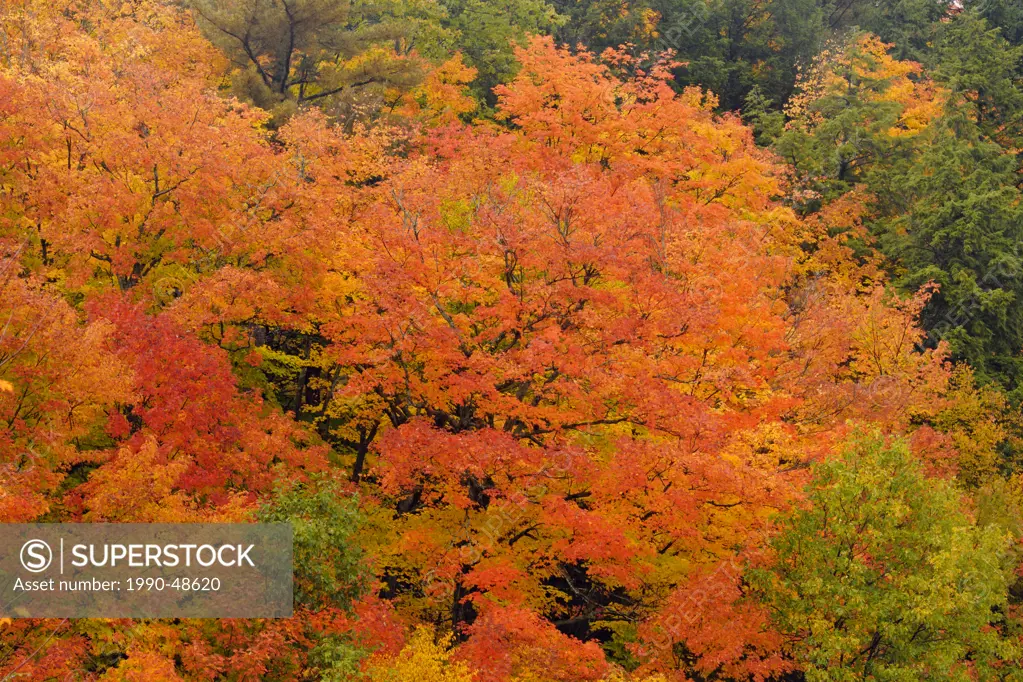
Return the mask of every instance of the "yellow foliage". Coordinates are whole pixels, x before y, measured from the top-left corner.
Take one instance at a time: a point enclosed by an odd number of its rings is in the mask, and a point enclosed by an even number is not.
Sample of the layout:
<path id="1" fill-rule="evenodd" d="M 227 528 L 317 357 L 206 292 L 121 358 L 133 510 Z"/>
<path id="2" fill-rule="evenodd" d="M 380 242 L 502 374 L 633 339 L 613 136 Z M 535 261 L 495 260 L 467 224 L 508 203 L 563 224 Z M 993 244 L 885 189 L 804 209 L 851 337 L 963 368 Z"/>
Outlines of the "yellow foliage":
<path id="1" fill-rule="evenodd" d="M 922 68 L 919 63 L 894 59 L 888 52 L 890 46 L 875 36 L 866 34 L 853 41 L 840 51 L 823 50 L 808 70 L 800 75 L 797 81 L 797 92 L 789 101 L 785 111 L 794 126 L 812 128 L 823 122 L 821 113 L 812 109 L 811 104 L 822 97 L 829 96 L 845 97 L 853 93 L 867 101 L 899 103 L 903 107 L 897 123 L 886 132 L 894 138 L 916 135 L 929 125 L 941 113 L 946 94 L 928 79 L 920 77 Z"/>
<path id="2" fill-rule="evenodd" d="M 992 387 L 977 387 L 972 370 L 963 364 L 953 372 L 945 399 L 936 412 L 929 420 L 936 430 L 946 435 L 955 451 L 959 479 L 968 486 L 979 487 L 999 477 L 1000 459 L 999 447 L 1009 436 L 1010 431 L 1016 431 L 1006 421 L 1016 414 L 1009 409 L 1004 395 Z"/>
<path id="3" fill-rule="evenodd" d="M 658 28 L 662 18 L 661 12 L 646 7 L 641 13 L 641 22 L 638 28 L 638 33 L 640 38 L 658 38 L 661 34 Z"/>
<path id="4" fill-rule="evenodd" d="M 460 54 L 456 55 L 429 71 L 421 85 L 408 94 L 403 112 L 407 116 L 423 120 L 430 125 L 441 125 L 457 122 L 459 116 L 473 112 L 477 107 L 477 103 L 468 92 L 467 87 L 475 78 L 477 74 L 476 69 L 465 65 Z"/>
<path id="5" fill-rule="evenodd" d="M 100 679 L 106 682 L 178 682 L 183 679 L 177 674 L 173 660 L 157 653 L 150 651 L 131 652 L 127 659 L 115 668 L 108 670 Z"/>
<path id="6" fill-rule="evenodd" d="M 372 682 L 473 682 L 476 676 L 464 663 L 451 660 L 450 637 L 441 638 L 439 643 L 435 641 L 434 635 L 428 628 L 420 627 L 412 635 L 409 642 L 396 658 L 381 665 L 374 666 L 367 671 L 368 679 Z"/>
<path id="7" fill-rule="evenodd" d="M 602 680 L 602 682 L 669 682 L 667 677 L 661 674 L 638 676 L 627 676 L 618 669 Z"/>

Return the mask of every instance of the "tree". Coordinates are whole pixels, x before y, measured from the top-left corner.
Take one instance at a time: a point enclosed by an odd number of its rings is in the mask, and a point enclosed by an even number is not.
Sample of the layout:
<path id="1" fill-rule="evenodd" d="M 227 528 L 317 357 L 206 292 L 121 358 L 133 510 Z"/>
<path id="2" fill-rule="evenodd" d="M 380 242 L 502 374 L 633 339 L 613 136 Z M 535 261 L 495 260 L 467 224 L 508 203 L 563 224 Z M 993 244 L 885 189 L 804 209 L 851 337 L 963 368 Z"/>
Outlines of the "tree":
<path id="1" fill-rule="evenodd" d="M 893 56 L 901 60 L 925 61 L 936 31 L 953 10 L 954 5 L 943 0 L 892 0 L 881 3 L 859 0 L 835 0 L 825 5 L 829 24 L 836 31 L 853 29 L 866 31 L 878 36 L 883 41 L 893 45 Z"/>
<path id="2" fill-rule="evenodd" d="M 366 589 L 366 577 L 362 554 L 352 541 L 362 521 L 358 508 L 358 500 L 345 494 L 344 490 L 328 481 L 319 480 L 308 486 L 297 485 L 288 490 L 280 490 L 258 511 L 257 518 L 262 523 L 291 523 L 294 535 L 294 561 L 296 573 L 296 602 L 313 610 L 332 606 L 347 609 Z"/>
<path id="3" fill-rule="evenodd" d="M 825 21 L 827 13 L 816 0 L 772 0 L 766 3 L 747 0 L 724 0 L 719 2 L 648 0 L 636 3 L 600 0 L 581 2 L 555 1 L 554 6 L 569 19 L 554 32 L 557 39 L 571 45 L 582 44 L 596 51 L 628 44 L 640 52 L 658 53 L 671 49 L 681 63 L 674 73 L 679 88 L 695 84 L 719 95 L 721 109 L 728 111 L 740 108 L 749 92 L 756 87 L 778 107 L 787 99 L 796 78 L 796 64 L 812 59 L 827 38 Z"/>
<path id="4" fill-rule="evenodd" d="M 947 340 L 956 359 L 969 362 L 982 382 L 996 381 L 1012 393 L 1018 388 L 1023 337 L 1016 325 L 1020 295 L 1020 217 L 1019 161 L 1014 150 L 1020 140 L 1022 103 L 1016 85 L 1021 54 L 970 13 L 962 13 L 944 27 L 937 54 L 940 60 L 935 73 L 949 93 L 943 112 L 918 139 L 919 147 L 906 162 L 881 167 L 870 181 L 878 198 L 874 230 L 897 275 L 896 284 L 910 292 L 933 280 L 940 288 L 923 312 L 922 323 L 933 338 Z"/>
<path id="5" fill-rule="evenodd" d="M 784 635 L 786 651 L 798 661 L 808 680 L 1003 679 L 1002 663 L 1019 657 L 1018 644 L 1000 637 L 1006 615 L 1011 566 L 1007 564 L 1009 537 L 1003 528 L 977 526 L 963 510 L 958 493 L 947 483 L 926 478 L 903 442 L 890 442 L 875 433 L 852 441 L 841 458 L 816 464 L 805 510 L 799 509 L 780 522 L 778 535 L 772 542 L 772 565 L 749 573 L 751 593 L 769 608 L 773 625 Z"/>
<path id="6" fill-rule="evenodd" d="M 191 3 L 200 25 L 211 40 L 223 49 L 239 70 L 235 78 L 236 92 L 262 108 L 274 111 L 279 120 L 284 120 L 302 103 L 316 102 L 338 118 L 348 121 L 381 108 L 389 88 L 406 89 L 418 83 L 422 76 L 423 65 L 412 56 L 416 24 L 414 15 L 405 17 L 399 4 L 393 8 L 386 3 L 361 3 L 327 0 L 234 0 L 225 3 L 196 0 Z"/>
<path id="7" fill-rule="evenodd" d="M 897 283 L 906 290 L 915 290 L 929 282 L 936 282 L 940 288 L 923 312 L 922 323 L 933 339 L 948 341 L 955 358 L 970 362 L 982 381 L 997 381 L 1010 391 L 1016 391 L 1021 373 L 1020 354 L 1023 349 L 1023 329 L 1018 327 L 1021 300 L 1019 243 L 1023 236 L 1020 230 L 1020 194 L 1016 184 L 1018 164 L 1014 156 L 980 136 L 973 118 L 963 110 L 952 110 L 931 131 L 926 149 L 904 173 L 897 175 L 889 182 L 899 206 L 889 208 L 878 227 L 882 247 L 903 271 Z"/>
<path id="8" fill-rule="evenodd" d="M 27 61 L 2 76 L 13 114 L 4 118 L 3 157 L 20 159 L 20 163 L 5 163 L 1 171 L 6 188 L 2 228 L 5 235 L 29 239 L 39 267 L 61 271 L 70 287 L 102 282 L 99 272 L 123 291 L 139 287 L 158 298 L 171 298 L 180 291 L 172 284 L 163 291 L 160 282 L 181 274 L 186 255 L 202 251 L 207 263 L 223 259 L 266 258 L 288 234 L 276 216 L 272 151 L 257 129 L 265 116 L 220 99 L 211 89 L 216 73 L 217 55 L 192 25 L 183 25 L 183 15 L 161 5 L 143 5 L 136 16 L 95 7 L 77 20 L 93 30 L 78 35 L 75 21 L 58 12 L 48 39 L 56 41 L 36 57 L 31 34 L 25 37 Z M 126 54 L 120 46 L 133 40 L 139 43 L 140 55 Z M 20 25 L 32 25 L 30 15 Z"/>
<path id="9" fill-rule="evenodd" d="M 824 181 L 807 171 L 793 191 L 788 168 L 706 89 L 677 87 L 678 60 L 621 48 L 596 53 L 537 37 L 515 51 L 516 75 L 497 90 L 493 118 L 470 123 L 472 66 L 440 52 L 460 35 L 426 26 L 440 5 L 374 7 L 364 46 L 343 55 L 323 47 L 351 36 L 337 21 L 318 24 L 284 70 L 267 22 L 262 56 L 244 66 L 265 95 L 286 70 L 294 80 L 306 58 L 317 85 L 286 84 L 278 118 L 217 94 L 225 68 L 183 11 L 141 0 L 118 5 L 16 0 L 0 18 L 0 227 L 5 253 L 0 295 L 0 509 L 7 519 L 81 521 L 290 521 L 296 524 L 299 604 L 293 620 L 0 622 L 0 676 L 130 678 L 150 672 L 168 679 L 291 680 L 401 675 L 421 663 L 440 675 L 498 681 L 781 677 L 803 664 L 734 570 L 768 551 L 772 520 L 794 513 L 813 462 L 831 460 L 858 421 L 904 436 L 929 473 L 985 488 L 983 518 L 1011 517 L 996 450 L 1008 439 L 1004 403 L 946 364 L 948 343 L 929 345 L 916 320 L 939 294 L 927 285 L 903 299 L 891 294 L 882 260 L 865 249 L 879 214 L 860 182 L 905 177 L 874 172 L 894 148 L 899 165 L 921 158 L 945 99 L 919 71 L 870 38 L 826 59 L 792 127 L 813 140 L 807 158 L 825 168 L 857 124 L 872 130 L 872 164 L 849 168 L 816 212 L 800 191 Z M 323 79 L 383 52 L 419 64 L 437 58 L 409 88 L 366 87 L 387 99 L 387 112 L 339 120 Z M 734 71 L 777 84 L 806 26 L 783 26 L 805 3 L 770 4 L 779 21 L 739 2 L 731 36 L 750 35 L 749 62 Z M 858 105 L 837 135 L 814 138 L 844 96 Z M 403 26 L 398 50 L 368 35 L 393 19 Z M 921 178 L 898 197 L 915 202 L 936 192 Z M 646 12 L 634 26 L 652 38 L 659 20 Z M 259 4 L 282 27 L 280 14 L 281 4 Z M 1004 169 L 974 159 L 1001 182 Z M 967 63 L 963 84 L 983 76 Z M 526 2 L 523 23 L 543 8 Z"/>
<path id="10" fill-rule="evenodd" d="M 1023 139 L 1023 94 L 1019 91 L 1023 80 L 1023 45 L 1014 46 L 1005 40 L 992 25 L 972 12 L 962 12 L 943 26 L 932 59 L 934 74 L 950 92 L 951 100 L 959 102 L 969 110 L 969 116 L 978 126 L 983 136 L 1008 150 L 1016 148 Z"/>
<path id="11" fill-rule="evenodd" d="M 564 17 L 557 14 L 552 6 L 544 0 L 512 0 L 497 4 L 480 0 L 442 0 L 447 15 L 441 19 L 441 24 L 453 35 L 444 46 L 448 52 L 459 51 L 465 55 L 469 64 L 477 69 L 478 77 L 473 87 L 477 99 L 492 106 L 496 101 L 493 91 L 494 87 L 511 79 L 517 68 L 514 52 L 514 46 L 523 44 L 527 36 L 547 33 L 563 23 Z"/>
<path id="12" fill-rule="evenodd" d="M 696 89 L 677 96 L 666 83 L 667 67 L 635 80 L 620 80 L 592 55 L 574 55 L 539 40 L 518 55 L 524 67 L 513 82 L 499 90 L 501 114 L 515 125 L 510 131 L 458 128 L 438 131 L 373 189 L 376 198 L 357 217 L 335 268 L 347 276 L 344 290 L 332 289 L 308 357 L 320 372 L 308 415 L 323 422 L 362 485 L 379 496 L 368 538 L 385 594 L 411 619 L 438 622 L 479 641 L 501 631 L 477 626 L 506 606 L 542 616 L 578 639 L 646 616 L 699 565 L 734 551 L 791 489 L 791 476 L 809 444 L 792 424 L 832 435 L 834 415 L 862 414 L 895 422 L 947 380 L 935 354 L 914 354 L 912 320 L 920 307 L 893 308 L 878 291 L 862 297 L 824 276 L 813 295 L 802 287 L 802 229 L 792 215 L 770 199 L 778 190 L 776 169 L 734 117 L 715 118 L 712 102 Z M 564 639 L 565 657 L 587 659 L 579 643 Z M 845 258 L 824 234 L 821 249 Z M 498 644 L 483 640 L 471 650 L 492 651 Z M 504 648 L 529 647 L 516 636 Z M 312 167 L 329 159 L 306 155 Z M 791 302 L 780 290 L 792 286 Z"/>
<path id="13" fill-rule="evenodd" d="M 25 246 L 0 241 L 0 318 L 5 322 L 0 329 L 0 483 L 5 494 L 0 495 L 0 521 L 9 523 L 28 522 L 42 518 L 58 505 L 59 489 L 69 470 L 84 466 L 104 447 L 103 429 L 109 412 L 120 402 L 133 399 L 130 370 L 114 353 L 112 326 L 104 321 L 85 322 L 76 311 L 35 277 L 23 277 L 18 259 L 26 250 Z"/>
<path id="14" fill-rule="evenodd" d="M 450 637 L 442 639 L 437 643 L 433 634 L 425 628 L 417 628 L 406 646 L 395 659 L 383 662 L 367 671 L 366 679 L 372 682 L 402 682 L 413 678 L 425 682 L 472 682 L 477 679 L 465 663 L 451 660 L 451 653 L 446 649 L 450 644 Z"/>
<path id="15" fill-rule="evenodd" d="M 791 164 L 802 192 L 794 197 L 797 207 L 808 212 L 847 193 L 860 183 L 874 190 L 875 171 L 896 167 L 917 149 L 917 138 L 939 114 L 943 95 L 929 80 L 920 77 L 921 66 L 916 63 L 896 60 L 889 53 L 890 47 L 871 35 L 859 35 L 839 49 L 823 51 L 797 83 L 797 93 L 788 103 L 786 113 L 789 119 L 785 132 L 776 140 L 775 149 Z"/>
<path id="16" fill-rule="evenodd" d="M 1018 291 L 1018 161 L 1009 148 L 1018 134 L 1020 106 L 1015 86 L 1018 53 L 971 14 L 960 14 L 942 29 L 935 83 L 921 77 L 921 65 L 893 59 L 888 46 L 869 36 L 860 36 L 837 55 L 823 54 L 800 82 L 800 94 L 789 103 L 787 131 L 776 139 L 775 149 L 793 164 L 802 191 L 792 198 L 797 208 L 809 214 L 861 187 L 867 192 L 868 209 L 862 218 L 872 234 L 863 249 L 878 248 L 887 259 L 894 282 L 905 295 L 919 292 L 934 283 L 937 287 L 921 314 L 933 348 L 942 339 L 949 344 L 954 359 L 971 363 L 981 382 L 996 381 L 1012 392 L 1016 389 L 1022 340 L 1015 326 Z M 983 68 L 962 55 L 988 55 Z"/>
<path id="17" fill-rule="evenodd" d="M 1015 3 L 1010 0 L 994 0 L 982 2 L 975 0 L 969 0 L 963 3 L 965 8 L 974 9 L 984 17 L 992 27 L 998 27 L 1006 40 L 1017 46 L 1023 44 L 1023 10 Z"/>
<path id="18" fill-rule="evenodd" d="M 239 390 L 225 353 L 182 333 L 182 329 L 166 316 L 148 316 L 138 307 L 112 298 L 92 304 L 95 316 L 114 324 L 117 353 L 133 370 L 134 399 L 121 404 L 109 419 L 107 431 L 120 450 L 75 493 L 91 520 L 152 521 L 138 506 L 149 503 L 148 510 L 177 509 L 200 516 L 221 513 L 235 519 L 255 504 L 257 495 L 271 492 L 275 481 L 302 477 L 325 469 L 325 449 L 279 413 L 262 411 L 260 394 Z M 138 467 L 138 461 L 148 461 L 149 467 Z"/>

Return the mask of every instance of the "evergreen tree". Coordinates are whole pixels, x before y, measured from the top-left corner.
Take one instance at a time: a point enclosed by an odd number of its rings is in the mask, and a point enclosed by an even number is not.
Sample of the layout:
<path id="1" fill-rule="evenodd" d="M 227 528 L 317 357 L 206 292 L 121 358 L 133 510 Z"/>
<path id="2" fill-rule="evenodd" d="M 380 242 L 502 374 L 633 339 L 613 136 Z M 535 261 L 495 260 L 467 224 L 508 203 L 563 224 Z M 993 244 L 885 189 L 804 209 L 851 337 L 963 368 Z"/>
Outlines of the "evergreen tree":
<path id="1" fill-rule="evenodd" d="M 909 162 L 887 164 L 868 178 L 877 202 L 878 219 L 873 223 L 882 249 L 891 262 L 898 286 L 909 293 L 933 281 L 940 287 L 924 310 L 922 321 L 933 342 L 947 340 L 955 358 L 971 363 L 981 381 L 997 381 L 1020 398 L 1023 375 L 1023 219 L 1018 158 L 1013 149 L 1023 137 L 1023 100 L 1017 70 L 1022 54 L 972 13 L 963 13 L 945 27 L 935 53 L 935 74 L 946 91 L 946 111 L 919 140 Z"/>
<path id="2" fill-rule="evenodd" d="M 885 202 L 890 216 L 877 222 L 881 246 L 900 274 L 897 283 L 904 291 L 915 291 L 933 280 L 940 288 L 923 311 L 922 322 L 934 341 L 947 340 L 955 358 L 969 362 L 978 371 L 978 379 L 998 381 L 1017 394 L 1023 380 L 1023 263 L 1020 251 L 1023 240 L 1023 217 L 1015 156 L 985 139 L 969 107 L 961 105 L 950 110 L 928 136 L 921 154 L 890 183 L 896 202 Z M 893 209 L 891 203 L 905 208 L 904 214 Z"/>
<path id="3" fill-rule="evenodd" d="M 972 110 L 969 114 L 976 122 L 984 136 L 1008 149 L 1019 146 L 1023 141 L 1023 45 L 1012 46 L 1001 34 L 998 28 L 992 28 L 990 22 L 972 12 L 966 12 L 942 26 L 937 47 L 931 60 L 934 77 L 949 89 L 953 101 L 961 101 Z"/>
<path id="4" fill-rule="evenodd" d="M 963 4 L 966 8 L 975 10 L 988 21 L 991 26 L 998 27 L 1001 31 L 1003 36 L 1014 45 L 1023 45 L 1023 5 L 1016 0 L 964 0 Z"/>

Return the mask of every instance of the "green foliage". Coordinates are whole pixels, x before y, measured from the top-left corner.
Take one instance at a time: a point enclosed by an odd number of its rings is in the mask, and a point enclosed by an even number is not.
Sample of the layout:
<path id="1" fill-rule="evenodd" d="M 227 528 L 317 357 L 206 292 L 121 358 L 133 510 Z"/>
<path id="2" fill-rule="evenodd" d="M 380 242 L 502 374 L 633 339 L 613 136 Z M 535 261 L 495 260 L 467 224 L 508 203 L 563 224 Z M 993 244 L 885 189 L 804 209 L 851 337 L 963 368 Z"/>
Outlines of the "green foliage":
<path id="1" fill-rule="evenodd" d="M 878 36 L 885 42 L 893 45 L 895 58 L 924 61 L 935 31 L 949 12 L 950 3 L 945 0 L 887 0 L 883 2 L 872 0 L 826 0 L 829 27 L 837 32 L 854 29 L 867 31 Z"/>
<path id="2" fill-rule="evenodd" d="M 352 643 L 351 638 L 346 635 L 337 635 L 323 638 L 320 642 L 310 653 L 310 661 L 318 670 L 318 679 L 322 682 L 350 682 L 354 680 L 363 679 L 362 672 L 362 662 L 369 652 Z"/>
<path id="3" fill-rule="evenodd" d="M 962 511 L 959 495 L 947 482 L 926 478 L 903 442 L 888 443 L 879 434 L 854 439 L 842 457 L 817 464 L 808 498 L 809 506 L 786 517 L 772 545 L 777 557 L 771 568 L 753 571 L 749 578 L 753 592 L 769 609 L 792 654 L 801 662 L 807 681 L 884 680 L 958 680 L 999 678 L 996 662 L 1017 656 L 1019 647 L 998 635 L 1006 606 L 1011 567 L 1006 560 L 1010 535 L 998 525 L 978 526 Z"/>
<path id="4" fill-rule="evenodd" d="M 343 491 L 338 485 L 322 479 L 277 490 L 272 499 L 260 509 L 257 519 L 264 523 L 287 522 L 292 524 L 294 535 L 295 596 L 297 603 L 312 609 L 331 607 L 349 608 L 354 600 L 364 593 L 367 585 L 368 573 L 363 561 L 363 552 L 352 540 L 362 523 L 362 516 L 358 508 L 358 498 Z"/>
<path id="5" fill-rule="evenodd" d="M 1014 45 L 1023 45 L 1023 5 L 1016 0 L 964 0 L 963 5 L 968 8 L 973 9 L 989 22 L 990 26 L 999 27 L 1004 37 Z"/>
<path id="6" fill-rule="evenodd" d="M 914 141 L 913 153 L 896 164 L 890 156 L 866 181 L 878 199 L 875 226 L 881 248 L 897 274 L 896 284 L 904 291 L 915 291 L 933 280 L 940 288 L 923 311 L 922 322 L 934 341 L 947 340 L 956 359 L 969 362 L 982 382 L 995 381 L 1017 395 L 1023 376 L 1023 268 L 1023 229 L 1018 157 L 1012 149 L 1023 139 L 1023 94 L 1019 88 L 1022 50 L 1013 47 L 972 13 L 963 13 L 944 26 L 934 55 L 936 79 L 949 92 L 945 113 Z"/>
<path id="7" fill-rule="evenodd" d="M 918 158 L 894 174 L 888 183 L 893 204 L 885 208 L 889 217 L 877 222 L 883 251 L 898 264 L 901 275 L 896 282 L 903 290 L 914 291 L 933 281 L 940 287 L 923 312 L 922 323 L 934 340 L 946 340 L 955 358 L 969 362 L 981 381 L 996 381 L 1015 391 L 1023 375 L 1023 256 L 1019 251 L 1023 238 L 1023 227 L 1015 157 L 983 137 L 968 112 L 960 109 L 949 112 L 934 128 Z"/>
<path id="8" fill-rule="evenodd" d="M 734 110 L 741 107 L 747 94 L 755 87 L 778 106 L 787 98 L 795 81 L 797 63 L 810 61 L 825 41 L 826 13 L 816 0 L 647 0 L 635 3 L 609 1 L 577 2 L 573 0 L 554 0 L 555 8 L 570 19 L 555 33 L 559 40 L 571 44 L 583 43 L 596 50 L 626 44 L 634 45 L 639 51 L 661 52 L 669 49 L 675 51 L 679 60 L 687 64 L 676 73 L 679 87 L 698 84 L 711 90 L 720 97 L 721 109 Z"/>
<path id="9" fill-rule="evenodd" d="M 783 113 L 774 109 L 772 101 L 765 96 L 759 86 L 755 86 L 745 97 L 743 112 L 743 118 L 753 129 L 758 144 L 765 146 L 772 146 L 784 133 L 785 118 Z"/>
<path id="10" fill-rule="evenodd" d="M 420 83 L 422 76 L 421 65 L 407 57 L 416 40 L 430 42 L 442 29 L 433 3 L 371 2 L 353 0 L 190 0 L 198 23 L 210 40 L 219 47 L 240 70 L 234 76 L 233 87 L 235 95 L 275 114 L 275 124 L 280 124 L 302 104 L 315 103 L 340 120 L 365 117 L 381 107 L 387 88 L 408 89 Z"/>
<path id="11" fill-rule="evenodd" d="M 509 80 L 515 73 L 517 66 L 513 52 L 513 45 L 523 43 L 526 35 L 548 33 L 564 21 L 545 0 L 509 0 L 499 3 L 482 0 L 441 0 L 447 14 L 442 23 L 451 34 L 450 49 L 464 54 L 467 64 L 477 69 L 478 75 L 474 87 L 477 97 L 492 105 L 497 101 L 492 92 L 493 87 Z"/>
<path id="12" fill-rule="evenodd" d="M 899 126 L 907 105 L 901 99 L 887 96 L 897 84 L 905 82 L 905 74 L 893 69 L 894 63 L 885 55 L 875 53 L 876 41 L 852 38 L 840 53 L 836 50 L 820 56 L 802 86 L 807 91 L 799 93 L 810 100 L 788 109 L 795 119 L 777 138 L 774 149 L 792 166 L 796 181 L 804 193 L 792 201 L 802 212 L 810 212 L 848 192 L 861 182 L 870 185 L 876 175 L 878 161 L 883 161 L 882 169 L 892 168 L 909 157 L 917 147 L 914 137 L 892 134 Z M 838 87 L 826 85 L 836 81 L 842 85 Z"/>
<path id="13" fill-rule="evenodd" d="M 976 122 L 982 134 L 1008 148 L 1023 142 L 1023 46 L 1013 46 L 987 21 L 968 11 L 942 26 L 939 43 L 932 58 L 934 77 L 950 90 L 953 101 L 967 107 L 971 119 Z"/>

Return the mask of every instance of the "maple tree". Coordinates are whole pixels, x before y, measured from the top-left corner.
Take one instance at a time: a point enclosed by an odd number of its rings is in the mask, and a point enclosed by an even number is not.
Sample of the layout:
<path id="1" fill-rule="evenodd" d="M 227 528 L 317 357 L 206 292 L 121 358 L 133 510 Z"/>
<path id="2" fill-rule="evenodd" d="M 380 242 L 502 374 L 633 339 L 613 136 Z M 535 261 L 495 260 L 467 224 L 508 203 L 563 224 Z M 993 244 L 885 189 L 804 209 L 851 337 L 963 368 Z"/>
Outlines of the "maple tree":
<path id="1" fill-rule="evenodd" d="M 983 102 L 970 63 L 937 82 L 869 35 L 820 56 L 788 102 L 786 130 L 765 104 L 757 133 L 700 86 L 675 87 L 681 65 L 672 54 L 570 50 L 537 36 L 495 62 L 482 58 L 497 37 L 519 37 L 510 24 L 470 42 L 465 56 L 348 45 L 351 5 L 319 2 L 198 4 L 199 24 L 229 56 L 225 61 L 182 9 L 146 0 L 120 5 L 7 0 L 0 22 L 5 48 L 0 71 L 0 521 L 289 521 L 295 526 L 296 616 L 283 621 L 0 621 L 0 675 L 48 678 L 197 680 L 416 679 L 538 682 L 712 679 L 839 679 L 865 647 L 876 679 L 927 677 L 923 666 L 1016 674 L 1018 625 L 1009 587 L 1015 554 L 973 566 L 1009 547 L 1019 480 L 1012 469 L 1019 417 L 975 356 L 930 340 L 921 325 L 953 295 L 948 281 L 922 275 L 959 257 L 918 264 L 900 296 L 889 287 L 891 234 L 919 247 L 947 206 L 932 202 L 946 150 L 1005 180 L 1012 118 L 1002 114 L 1012 79 L 1008 63 Z M 897 177 L 914 207 L 912 230 L 878 235 L 878 186 Z M 338 116 L 361 73 L 379 67 L 416 70 L 375 81 L 387 115 Z M 834 573 L 836 546 L 870 526 L 853 573 Z M 395 29 L 431 25 L 424 7 L 375 8 Z M 920 631 L 950 633 L 940 645 L 893 627 L 872 639 L 907 603 Z M 479 71 L 510 76 L 482 110 L 471 89 Z M 980 132 L 973 142 L 944 137 L 954 106 Z M 523 1 L 516 25 L 537 19 L 547 5 Z M 473 4 L 448 2 L 449 19 L 483 11 Z M 980 221 L 973 239 L 992 245 L 993 223 Z M 990 50 L 994 37 L 956 23 Z M 865 427 L 894 441 L 856 439 Z M 896 174 L 920 161 L 919 178 Z M 843 598 L 863 606 L 843 616 Z M 756 144 L 773 136 L 777 154 Z"/>
<path id="2" fill-rule="evenodd" d="M 449 642 L 435 643 L 433 635 L 424 628 L 419 628 L 413 633 L 408 644 L 399 654 L 396 660 L 386 665 L 371 669 L 368 673 L 368 679 L 377 682 L 397 682 L 413 678 L 436 682 L 472 682 L 477 678 L 463 662 L 451 661 L 451 655 L 446 646 Z"/>
<path id="3" fill-rule="evenodd" d="M 95 443 L 110 409 L 134 396 L 128 368 L 114 355 L 111 325 L 100 320 L 84 325 L 74 310 L 56 294 L 47 291 L 37 279 L 20 278 L 17 258 L 22 250 L 4 242 L 5 252 L 0 264 L 0 312 L 4 320 L 0 342 L 0 411 L 3 494 L 0 498 L 0 517 L 6 522 L 24 522 L 50 513 L 53 498 L 68 470 L 88 465 L 92 458 L 87 443 Z"/>

